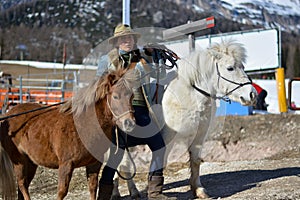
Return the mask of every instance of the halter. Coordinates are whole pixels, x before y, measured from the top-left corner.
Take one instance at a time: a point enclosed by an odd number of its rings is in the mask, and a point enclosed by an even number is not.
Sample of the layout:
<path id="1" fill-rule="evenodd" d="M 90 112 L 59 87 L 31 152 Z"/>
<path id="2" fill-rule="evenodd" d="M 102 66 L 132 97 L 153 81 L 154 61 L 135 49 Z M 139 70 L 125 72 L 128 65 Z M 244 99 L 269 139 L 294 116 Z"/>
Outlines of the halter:
<path id="1" fill-rule="evenodd" d="M 226 81 L 235 85 L 237 85 L 237 87 L 231 90 L 224 95 L 220 97 L 212 95 L 209 93 L 199 88 L 194 84 L 191 86 L 199 92 L 207 97 L 208 97 L 212 98 L 216 100 L 217 99 L 223 100 L 230 103 L 231 101 L 227 96 L 236 90 L 246 85 L 252 84 L 252 80 L 248 76 L 249 82 L 242 83 L 238 83 L 234 81 L 230 80 L 226 78 L 221 75 L 219 69 L 218 64 L 216 61 L 216 66 L 218 78 L 218 84 L 219 86 L 219 82 L 220 78 L 221 78 Z"/>
<path id="2" fill-rule="evenodd" d="M 124 180 L 132 180 L 136 174 L 136 166 L 132 157 L 130 153 L 126 141 L 126 150 L 129 156 L 130 161 L 132 162 L 134 167 L 134 171 L 133 175 L 128 178 L 124 176 L 117 170 L 116 171 L 119 176 L 120 177 Z M 115 119 L 115 121 L 117 121 L 122 117 L 129 113 L 134 113 L 134 110 L 131 110 L 131 109 L 119 115 L 116 115 L 113 111 L 109 103 L 108 98 L 106 98 L 108 107 L 110 110 Z M 116 126 L 115 128 L 116 142 L 117 148 L 114 154 L 116 154 L 119 148 L 119 141 L 118 136 L 119 136 L 118 132 L 118 128 Z"/>
<path id="3" fill-rule="evenodd" d="M 117 121 L 124 116 L 129 113 L 134 113 L 134 110 L 131 110 L 131 109 L 127 111 L 126 111 L 123 113 L 119 115 L 115 114 L 112 109 L 108 101 L 108 97 L 107 99 L 107 104 L 110 110 L 110 111 L 114 117 L 115 119 L 115 121 Z"/>

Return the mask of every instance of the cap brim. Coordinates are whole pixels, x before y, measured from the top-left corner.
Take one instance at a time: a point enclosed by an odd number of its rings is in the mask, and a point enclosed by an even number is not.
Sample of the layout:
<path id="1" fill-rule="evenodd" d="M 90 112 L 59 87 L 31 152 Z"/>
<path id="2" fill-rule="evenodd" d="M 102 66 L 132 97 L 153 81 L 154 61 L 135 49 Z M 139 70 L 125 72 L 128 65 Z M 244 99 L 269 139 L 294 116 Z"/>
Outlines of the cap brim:
<path id="1" fill-rule="evenodd" d="M 132 32 L 130 33 L 126 33 L 121 35 L 115 36 L 113 36 L 109 38 L 108 39 L 109 44 L 113 44 L 116 39 L 120 37 L 129 35 L 133 35 L 137 38 L 140 38 L 141 36 L 141 34 L 136 32 Z"/>

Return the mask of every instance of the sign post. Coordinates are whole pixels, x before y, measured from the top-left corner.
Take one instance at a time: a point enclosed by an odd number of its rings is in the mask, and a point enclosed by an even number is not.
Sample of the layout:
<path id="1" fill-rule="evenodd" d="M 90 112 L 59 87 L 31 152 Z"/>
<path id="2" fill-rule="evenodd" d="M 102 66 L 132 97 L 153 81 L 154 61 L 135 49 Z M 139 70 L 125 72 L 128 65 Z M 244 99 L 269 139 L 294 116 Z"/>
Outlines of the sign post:
<path id="1" fill-rule="evenodd" d="M 282 114 L 284 112 L 285 114 L 288 110 L 287 109 L 286 95 L 285 86 L 284 69 L 284 68 L 279 67 L 276 71 L 276 76 L 277 88 L 278 96 L 279 110 Z"/>
<path id="2" fill-rule="evenodd" d="M 195 48 L 195 39 L 194 34 L 195 32 L 209 28 L 211 28 L 215 26 L 215 23 L 214 16 L 212 16 L 204 19 L 192 22 L 189 21 L 187 24 L 182 25 L 163 31 L 163 38 L 164 40 L 168 40 L 174 38 L 185 35 L 188 35 L 189 37 L 189 47 L 190 51 L 193 51 Z"/>
<path id="3" fill-rule="evenodd" d="M 130 0 L 123 0 L 123 9 L 122 18 L 123 24 L 131 25 L 130 24 Z"/>

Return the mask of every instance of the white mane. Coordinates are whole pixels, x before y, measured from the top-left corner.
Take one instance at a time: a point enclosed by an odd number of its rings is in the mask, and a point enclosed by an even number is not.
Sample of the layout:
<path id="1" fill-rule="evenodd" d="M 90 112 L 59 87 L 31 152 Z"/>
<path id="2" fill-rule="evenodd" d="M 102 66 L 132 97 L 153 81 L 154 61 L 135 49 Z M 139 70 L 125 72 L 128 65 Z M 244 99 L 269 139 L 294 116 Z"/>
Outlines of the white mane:
<path id="1" fill-rule="evenodd" d="M 222 55 L 228 55 L 232 57 L 238 62 L 242 62 L 242 63 L 246 61 L 246 50 L 242 44 L 237 42 L 233 40 L 225 40 L 220 43 L 215 43 L 209 48 L 208 49 L 208 53 L 209 53 L 214 57 L 217 59 L 221 59 Z"/>

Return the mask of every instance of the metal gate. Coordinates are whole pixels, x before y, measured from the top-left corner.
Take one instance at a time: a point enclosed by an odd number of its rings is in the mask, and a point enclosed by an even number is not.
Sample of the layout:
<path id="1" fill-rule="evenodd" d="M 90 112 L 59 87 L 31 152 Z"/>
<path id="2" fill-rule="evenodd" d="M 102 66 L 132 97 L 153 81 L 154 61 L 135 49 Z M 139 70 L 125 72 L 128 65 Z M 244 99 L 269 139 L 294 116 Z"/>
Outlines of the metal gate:
<path id="1" fill-rule="evenodd" d="M 0 96 L 0 109 L 2 114 L 6 112 L 10 107 L 21 103 L 30 102 L 38 103 L 46 105 L 50 105 L 64 101 L 72 97 L 74 89 L 78 88 L 78 75 L 76 71 L 71 71 L 63 73 L 39 74 L 21 75 L 18 77 L 4 77 L 1 79 Z"/>

